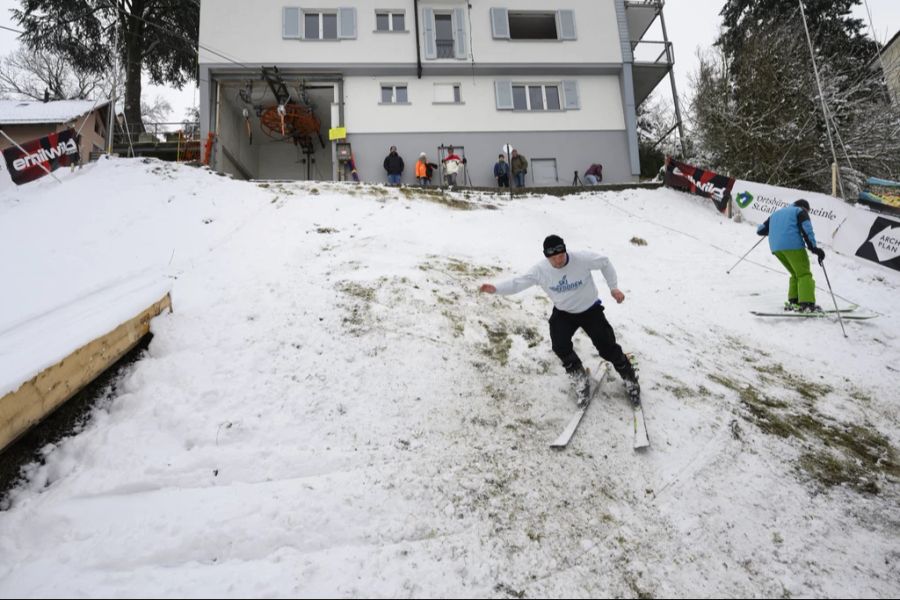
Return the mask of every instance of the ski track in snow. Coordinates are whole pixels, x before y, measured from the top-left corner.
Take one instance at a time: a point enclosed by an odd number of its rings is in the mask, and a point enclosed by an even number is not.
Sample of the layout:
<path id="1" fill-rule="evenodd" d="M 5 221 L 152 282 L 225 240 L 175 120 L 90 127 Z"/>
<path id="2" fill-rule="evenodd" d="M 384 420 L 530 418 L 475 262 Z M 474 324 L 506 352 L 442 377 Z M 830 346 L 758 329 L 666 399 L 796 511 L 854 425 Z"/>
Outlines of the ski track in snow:
<path id="1" fill-rule="evenodd" d="M 47 183 L 5 192 L 0 200 L 4 253 L 25 245 L 22 262 L 2 267 L 0 280 L 34 298 L 28 303 L 6 299 L 1 313 L 10 326 L 78 299 L 127 273 L 159 268 L 171 281 L 175 312 L 152 321 L 154 338 L 145 356 L 122 375 L 112 401 L 98 408 L 85 430 L 46 450 L 0 515 L 0 596 L 170 597 L 311 596 L 433 597 L 762 596 L 896 597 L 900 593 L 898 484 L 895 475 L 868 474 L 880 493 L 823 484 L 801 468 L 808 453 L 822 446 L 808 433 L 783 436 L 764 431 L 778 415 L 812 415 L 816 424 L 868 427 L 897 448 L 898 274 L 829 253 L 829 273 L 836 290 L 881 317 L 850 324 L 845 342 L 836 323 L 755 319 L 748 310 L 779 305 L 787 277 L 762 248 L 730 275 L 723 274 L 756 238 L 751 227 L 722 219 L 708 202 L 666 190 L 586 193 L 578 197 L 516 199 L 456 195 L 476 210 L 453 210 L 429 195 L 322 183 L 245 183 L 155 161 L 116 160 L 92 165 L 67 181 L 68 197 Z M 540 259 L 540 241 L 549 233 L 561 234 L 571 249 L 591 249 L 610 256 L 628 299 L 617 306 L 595 275 L 619 342 L 638 356 L 651 449 L 632 451 L 629 406 L 620 379 L 608 377 L 566 452 L 548 448 L 575 408 L 548 340 L 548 301 L 535 289 L 507 298 L 477 294 L 478 284 L 518 274 Z M 598 360 L 581 332 L 575 346 L 589 367 Z M 828 386 L 812 399 L 797 392 L 796 382 Z"/>

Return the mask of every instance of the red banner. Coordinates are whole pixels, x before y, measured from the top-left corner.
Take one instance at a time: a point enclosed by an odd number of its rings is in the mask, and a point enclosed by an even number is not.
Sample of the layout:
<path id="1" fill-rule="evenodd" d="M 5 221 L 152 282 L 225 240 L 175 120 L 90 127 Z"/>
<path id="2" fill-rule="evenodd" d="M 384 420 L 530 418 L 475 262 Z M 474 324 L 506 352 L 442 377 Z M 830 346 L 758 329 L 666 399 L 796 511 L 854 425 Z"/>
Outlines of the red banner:
<path id="1" fill-rule="evenodd" d="M 687 164 L 678 161 L 671 157 L 666 157 L 665 185 L 704 197 L 712 199 L 719 211 L 724 213 L 731 198 L 731 192 L 735 182 L 735 178 L 722 175 Z"/>
<path id="2" fill-rule="evenodd" d="M 52 133 L 45 137 L 20 144 L 24 152 L 15 146 L 3 150 L 4 157 L 13 182 L 19 185 L 33 181 L 61 167 L 77 163 L 79 158 L 79 151 L 75 129 L 69 129 L 61 132 Z"/>

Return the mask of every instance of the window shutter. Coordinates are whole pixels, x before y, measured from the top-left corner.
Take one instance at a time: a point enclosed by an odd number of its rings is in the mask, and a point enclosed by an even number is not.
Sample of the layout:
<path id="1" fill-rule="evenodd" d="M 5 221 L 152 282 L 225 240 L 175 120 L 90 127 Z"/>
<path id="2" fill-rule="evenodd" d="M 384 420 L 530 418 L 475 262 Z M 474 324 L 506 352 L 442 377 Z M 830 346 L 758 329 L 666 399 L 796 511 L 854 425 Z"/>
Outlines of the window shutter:
<path id="1" fill-rule="evenodd" d="M 509 80 L 495 80 L 496 104 L 496 108 L 499 110 L 513 110 L 514 108 L 512 86 L 512 82 Z"/>
<path id="2" fill-rule="evenodd" d="M 508 18 L 508 9 L 504 8 L 490 8 L 492 31 L 494 39 L 510 39 L 510 34 Z"/>
<path id="3" fill-rule="evenodd" d="M 465 9 L 459 8 L 454 10 L 454 16 L 456 23 L 456 59 L 466 59 L 468 55 L 467 46 L 467 36 L 465 24 L 466 20 L 466 14 Z"/>
<path id="4" fill-rule="evenodd" d="M 575 110 L 580 109 L 580 103 L 578 82 L 575 80 L 567 80 L 562 82 L 564 94 L 564 106 L 566 110 Z"/>
<path id="5" fill-rule="evenodd" d="M 301 9 L 296 7 L 283 7 L 283 39 L 301 39 Z"/>
<path id="6" fill-rule="evenodd" d="M 341 39 L 357 39 L 357 26 L 356 9 L 354 8 L 342 7 L 338 9 L 338 37 Z"/>
<path id="7" fill-rule="evenodd" d="M 436 59 L 437 57 L 435 29 L 434 9 L 425 7 L 423 11 L 424 38 L 425 56 L 426 59 Z"/>
<path id="8" fill-rule="evenodd" d="M 573 10 L 559 10 L 557 13 L 557 20 L 559 36 L 559 40 L 577 40 L 575 18 Z"/>

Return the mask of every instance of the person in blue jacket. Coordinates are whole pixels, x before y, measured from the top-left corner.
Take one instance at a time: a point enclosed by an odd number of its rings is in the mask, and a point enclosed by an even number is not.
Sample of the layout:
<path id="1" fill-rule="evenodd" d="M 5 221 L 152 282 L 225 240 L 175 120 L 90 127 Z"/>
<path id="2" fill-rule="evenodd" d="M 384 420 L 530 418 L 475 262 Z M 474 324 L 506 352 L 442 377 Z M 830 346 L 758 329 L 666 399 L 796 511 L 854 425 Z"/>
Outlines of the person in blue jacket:
<path id="1" fill-rule="evenodd" d="M 791 205 L 777 210 L 762 224 L 758 227 L 757 233 L 762 236 L 768 236 L 770 249 L 790 274 L 788 298 L 784 309 L 805 312 L 821 312 L 822 310 L 815 302 L 815 282 L 812 276 L 806 248 L 818 257 L 818 262 L 822 266 L 825 256 L 824 250 L 818 247 L 809 215 L 810 205 L 805 199 L 799 199 Z"/>

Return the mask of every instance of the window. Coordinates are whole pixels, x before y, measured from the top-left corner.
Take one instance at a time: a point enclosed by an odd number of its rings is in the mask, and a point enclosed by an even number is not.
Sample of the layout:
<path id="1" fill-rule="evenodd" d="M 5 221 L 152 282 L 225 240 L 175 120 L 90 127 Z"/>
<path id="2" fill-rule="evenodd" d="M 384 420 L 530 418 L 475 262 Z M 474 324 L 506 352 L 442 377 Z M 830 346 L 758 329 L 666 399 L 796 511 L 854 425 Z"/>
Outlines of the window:
<path id="1" fill-rule="evenodd" d="M 326 40 L 353 39 L 357 38 L 356 15 L 356 9 L 351 7 L 345 8 L 340 8 L 330 11 L 305 11 L 298 7 L 283 7 L 282 12 L 283 17 L 282 30 L 282 39 L 313 40 Z"/>
<path id="2" fill-rule="evenodd" d="M 535 84 L 531 85 L 512 85 L 513 109 L 519 111 L 544 111 L 546 110 L 557 111 L 561 109 L 560 102 L 560 94 L 558 85 L 554 84 Z"/>
<path id="3" fill-rule="evenodd" d="M 496 108 L 500 110 L 531 111 L 541 111 L 580 110 L 579 86 L 577 80 L 564 80 L 560 82 L 546 84 L 534 83 L 514 83 L 508 80 L 495 80 Z"/>
<path id="4" fill-rule="evenodd" d="M 408 98 L 407 87 L 405 84 L 382 84 L 381 89 L 381 104 L 409 104 Z"/>
<path id="5" fill-rule="evenodd" d="M 467 17 L 465 8 L 457 8 L 450 10 L 436 10 L 430 7 L 424 7 L 422 12 L 424 56 L 427 60 L 444 59 L 450 59 L 465 60 L 469 55 L 469 48 L 466 29 Z"/>
<path id="6" fill-rule="evenodd" d="M 405 13 L 394 11 L 378 11 L 376 14 L 376 31 L 383 32 L 405 32 Z"/>
<path id="7" fill-rule="evenodd" d="M 537 12 L 508 12 L 508 18 L 510 39 L 519 40 L 533 39 L 554 40 L 558 39 L 556 12 L 545 13 Z"/>
<path id="8" fill-rule="evenodd" d="M 434 104 L 461 104 L 461 85 L 457 83 L 436 83 L 434 86 Z"/>
<path id="9" fill-rule="evenodd" d="M 577 35 L 575 20 L 575 14 L 573 10 L 542 11 L 511 11 L 505 8 L 490 8 L 490 16 L 493 39 L 530 40 L 577 40 Z"/>
<path id="10" fill-rule="evenodd" d="M 337 13 L 320 13 L 304 12 L 304 39 L 338 39 L 338 20 Z"/>
<path id="11" fill-rule="evenodd" d="M 437 58 L 455 58 L 455 48 L 453 35 L 452 14 L 435 14 L 435 36 L 437 51 Z"/>

